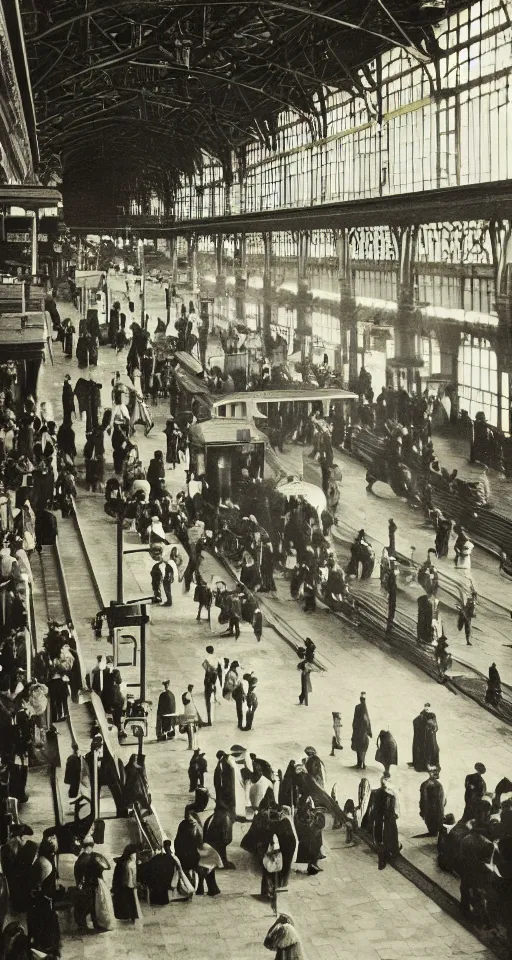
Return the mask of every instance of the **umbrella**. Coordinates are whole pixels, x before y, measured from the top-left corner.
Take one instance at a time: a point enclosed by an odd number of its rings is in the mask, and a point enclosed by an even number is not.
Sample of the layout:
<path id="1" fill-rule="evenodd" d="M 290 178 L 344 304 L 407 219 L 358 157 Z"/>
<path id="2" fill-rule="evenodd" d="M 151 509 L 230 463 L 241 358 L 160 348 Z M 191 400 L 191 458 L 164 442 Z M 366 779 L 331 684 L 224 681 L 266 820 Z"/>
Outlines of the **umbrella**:
<path id="1" fill-rule="evenodd" d="M 326 499 L 322 490 L 315 485 L 298 479 L 286 480 L 277 484 L 277 492 L 287 498 L 296 497 L 303 497 L 319 514 L 327 508 Z"/>

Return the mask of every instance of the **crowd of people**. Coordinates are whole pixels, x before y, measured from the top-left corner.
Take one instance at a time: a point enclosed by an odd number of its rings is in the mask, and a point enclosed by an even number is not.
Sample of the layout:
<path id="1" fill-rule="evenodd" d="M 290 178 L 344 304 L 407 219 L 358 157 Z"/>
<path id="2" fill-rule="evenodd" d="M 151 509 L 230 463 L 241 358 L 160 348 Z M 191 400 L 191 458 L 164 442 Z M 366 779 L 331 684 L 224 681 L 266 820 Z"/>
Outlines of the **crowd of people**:
<path id="1" fill-rule="evenodd" d="M 127 347 L 127 383 L 119 372 L 114 378 L 109 408 L 105 409 L 100 384 L 80 376 L 74 388 L 67 373 L 62 390 L 63 421 L 58 430 L 49 410 L 28 396 L 18 416 L 8 389 L 0 398 L 2 430 L 1 575 L 4 589 L 0 697 L 10 722 L 1 727 L 2 867 L 13 912 L 26 915 L 26 928 L 17 919 L 3 930 L 2 960 L 26 960 L 30 946 L 53 958 L 61 953 L 58 913 L 70 894 L 77 927 L 112 930 L 117 920 L 137 922 L 141 916 L 137 890 L 144 887 L 152 905 L 220 894 L 217 871 L 235 868 L 234 824 L 251 821 L 238 846 L 260 864 L 262 896 L 276 902 L 276 894 L 287 889 L 296 865 L 316 877 L 327 852 L 322 837 L 328 821 L 345 826 L 349 843 L 358 832 L 375 845 L 380 870 L 399 855 L 400 792 L 395 783 L 399 746 L 389 729 L 380 729 L 374 760 L 384 768 L 378 787 L 362 776 L 356 798 L 346 798 L 342 808 L 327 788 L 325 767 L 315 748 L 308 745 L 300 762 L 291 759 L 283 772 L 239 744 L 218 751 L 208 787 L 208 761 L 196 738 L 201 726 L 215 726 L 219 709 L 232 711 L 239 731 L 252 731 L 258 714 L 258 677 L 207 644 L 202 662 L 204 707 L 196 702 L 193 683 L 179 696 L 165 680 L 156 711 L 156 738 L 164 742 L 186 734 L 191 752 L 188 774 L 191 799 L 174 836 L 149 857 L 130 844 L 116 861 L 111 884 L 106 879 L 112 865 L 97 848 L 92 799 L 95 751 L 100 753 L 103 784 L 115 790 L 119 772 L 113 774 L 100 730 L 93 728 L 89 752 L 82 757 L 76 743 L 66 765 L 65 781 L 80 824 L 71 839 L 49 827 L 38 846 L 19 812 L 28 795 L 30 762 L 66 718 L 81 683 L 73 624 L 52 624 L 26 677 L 27 593 L 31 555 L 56 541 L 56 509 L 68 516 L 76 493 L 77 453 L 73 419 L 76 409 L 86 417 L 86 487 L 105 492 L 105 512 L 135 530 L 152 553 L 151 590 L 155 604 L 173 607 L 173 592 L 180 582 L 197 604 L 197 619 L 216 617 L 226 636 L 238 639 L 242 622 L 250 623 L 257 643 L 262 640 L 264 619 L 259 596 L 276 592 L 276 573 L 288 578 L 291 596 L 303 602 L 305 613 L 314 611 L 319 596 L 355 620 L 358 608 L 350 589 L 352 579 L 372 577 L 376 554 L 364 529 L 356 534 L 347 564 L 342 563 L 332 538 L 340 490 L 333 448 L 350 444 L 353 427 L 336 408 L 327 425 L 319 410 L 292 425 L 281 418 L 269 425 L 277 449 L 291 432 L 297 442 L 310 442 L 320 467 L 327 507 L 319 513 L 303 495 L 284 496 L 260 480 L 249 456 L 231 501 L 214 506 L 191 448 L 187 419 L 179 418 L 179 389 L 173 357 L 157 358 L 148 330 L 127 321 L 117 300 L 110 311 L 107 342 L 119 352 Z M 441 775 L 436 716 L 428 702 L 413 723 L 412 768 L 428 775 L 419 788 L 419 812 L 430 837 L 438 837 L 439 862 L 461 876 L 461 904 L 477 924 L 500 920 L 512 932 L 500 903 L 509 901 L 511 783 L 503 779 L 489 799 L 481 763 L 465 778 L 463 815 L 457 824 L 447 810 Z M 430 425 L 433 410 L 427 399 L 385 390 L 374 404 L 370 383 L 364 382 L 359 409 L 360 423 L 386 434 L 388 449 L 398 462 L 416 455 L 431 467 L 434 461 Z M 133 703 L 112 657 L 99 657 L 87 679 L 123 742 L 125 719 L 144 705 Z M 438 629 L 438 574 L 430 555 L 417 574 L 425 595 L 418 602 L 418 642 L 435 645 L 442 676 L 450 659 L 443 631 Z M 133 754 L 122 773 L 117 812 L 151 811 L 151 796 L 142 753 Z M 81 322 L 77 344 L 71 320 L 56 327 L 66 357 L 76 352 L 79 368 L 95 365 L 102 332 L 89 320 Z M 133 435 L 139 422 L 148 434 L 153 424 L 147 399 L 169 401 L 165 450 L 156 450 L 145 469 Z M 269 930 L 264 944 L 280 958 L 301 958 L 300 940 L 291 917 L 282 913 Z M 396 525 L 390 520 L 389 545 L 381 562 L 381 582 L 388 598 L 388 631 L 394 623 L 399 559 L 395 547 Z M 354 710 L 350 746 L 363 773 L 373 732 L 364 692 Z M 192 303 L 176 321 L 176 350 L 197 350 L 202 363 L 206 346 Z M 309 706 L 316 663 L 315 644 L 309 637 L 298 653 L 298 703 Z M 206 551 L 229 557 L 238 568 L 235 587 L 206 577 Z M 429 502 L 426 493 L 425 511 L 435 528 L 435 557 L 445 556 L 453 526 Z M 460 597 L 459 625 L 469 645 L 478 597 L 474 592 Z M 187 468 L 187 487 L 174 497 L 166 486 L 166 471 L 181 463 Z M 454 546 L 457 564 L 468 570 L 473 545 L 461 527 Z M 495 663 L 489 670 L 488 704 L 499 705 L 502 684 Z M 341 714 L 333 713 L 332 757 L 341 749 Z M 107 479 L 106 437 L 110 437 L 115 473 Z M 70 879 L 63 885 L 61 861 L 71 857 Z M 106 612 L 100 610 L 95 625 L 99 636 Z M 167 326 L 161 321 L 155 336 L 167 337 Z M 31 880 L 20 889 L 21 875 Z"/>

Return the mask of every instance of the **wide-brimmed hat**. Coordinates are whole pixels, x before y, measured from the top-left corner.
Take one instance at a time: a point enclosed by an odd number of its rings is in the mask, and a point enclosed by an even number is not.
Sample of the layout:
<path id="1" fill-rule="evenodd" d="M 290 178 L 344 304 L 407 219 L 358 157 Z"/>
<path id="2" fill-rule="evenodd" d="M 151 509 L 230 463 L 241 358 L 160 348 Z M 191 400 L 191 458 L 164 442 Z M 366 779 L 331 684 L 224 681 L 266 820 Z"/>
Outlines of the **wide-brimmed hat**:
<path id="1" fill-rule="evenodd" d="M 11 837 L 33 836 L 34 831 L 32 829 L 29 825 L 21 823 L 15 823 L 10 826 L 10 833 Z"/>

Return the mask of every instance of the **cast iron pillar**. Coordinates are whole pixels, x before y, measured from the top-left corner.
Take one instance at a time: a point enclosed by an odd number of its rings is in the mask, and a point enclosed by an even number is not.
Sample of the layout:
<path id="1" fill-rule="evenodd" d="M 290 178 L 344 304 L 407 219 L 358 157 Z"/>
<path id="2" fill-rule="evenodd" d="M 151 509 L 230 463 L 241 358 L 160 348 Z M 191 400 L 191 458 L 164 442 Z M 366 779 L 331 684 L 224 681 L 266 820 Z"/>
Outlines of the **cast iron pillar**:
<path id="1" fill-rule="evenodd" d="M 196 234 L 192 234 L 187 239 L 187 255 L 188 277 L 188 284 L 194 294 L 198 293 L 199 287 L 198 280 L 197 251 L 198 239 Z"/>
<path id="2" fill-rule="evenodd" d="M 178 277 L 178 269 L 177 246 L 177 238 L 175 234 L 168 239 L 168 254 L 171 265 L 170 269 L 171 277 L 171 283 L 176 285 Z"/>
<path id="3" fill-rule="evenodd" d="M 399 372 L 398 387 L 406 389 L 409 393 L 420 392 L 419 370 L 424 366 L 421 347 L 421 319 L 415 304 L 415 290 L 414 273 L 419 225 L 413 224 L 409 226 L 393 228 L 398 250 L 398 260 L 399 264 L 397 298 L 398 305 L 395 332 L 395 357 L 392 364 Z"/>
<path id="4" fill-rule="evenodd" d="M 312 329 L 311 306 L 311 295 L 309 289 L 309 281 L 307 273 L 311 242 L 311 235 L 309 231 L 301 231 L 297 234 L 298 274 L 297 305 L 297 319 L 296 336 L 300 346 L 302 363 L 311 359 L 312 354 Z"/>
<path id="5" fill-rule="evenodd" d="M 226 280 L 224 260 L 224 237 L 222 234 L 218 234 L 215 240 L 216 262 L 216 278 L 215 295 L 218 297 L 224 297 L 226 294 Z"/>
<path id="6" fill-rule="evenodd" d="M 498 326 L 498 353 L 502 368 L 510 370 L 512 366 L 512 219 L 489 222 L 489 229 L 495 277 L 496 299 L 496 309 L 499 321 Z"/>
<path id="7" fill-rule="evenodd" d="M 273 241 L 272 232 L 262 233 L 264 249 L 263 284 L 263 322 L 262 335 L 266 353 L 270 352 L 272 309 L 272 263 Z"/>
<path id="8" fill-rule="evenodd" d="M 235 303 L 236 319 L 245 322 L 246 314 L 246 290 L 247 280 L 246 257 L 246 239 L 245 234 L 238 234 L 235 236 L 234 257 L 235 287 Z"/>
<path id="9" fill-rule="evenodd" d="M 353 290 L 353 282 L 351 264 L 349 228 L 341 228 L 335 231 L 338 266 L 338 276 L 340 292 L 340 326 L 341 364 L 346 370 L 348 366 L 348 382 L 351 387 L 357 382 L 358 372 L 357 308 Z"/>

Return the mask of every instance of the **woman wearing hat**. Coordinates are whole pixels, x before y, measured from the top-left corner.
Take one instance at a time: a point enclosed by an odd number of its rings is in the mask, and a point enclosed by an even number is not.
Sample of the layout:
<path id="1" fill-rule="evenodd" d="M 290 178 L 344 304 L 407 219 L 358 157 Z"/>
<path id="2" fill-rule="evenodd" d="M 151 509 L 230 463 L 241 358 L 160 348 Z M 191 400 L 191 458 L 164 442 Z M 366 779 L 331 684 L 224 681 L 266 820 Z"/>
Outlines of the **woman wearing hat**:
<path id="1" fill-rule="evenodd" d="M 437 837 L 444 821 L 446 799 L 443 787 L 439 780 L 440 769 L 435 766 L 431 766 L 428 771 L 429 775 L 428 779 L 423 782 L 420 787 L 420 815 L 426 824 L 429 836 Z"/>
<path id="2" fill-rule="evenodd" d="M 479 801 L 485 796 L 487 789 L 486 783 L 483 776 L 486 772 L 486 767 L 481 763 L 476 763 L 474 768 L 475 772 L 466 776 L 465 781 L 465 793 L 464 797 L 465 803 L 465 807 L 462 819 L 465 823 L 474 818 Z"/>
<path id="3" fill-rule="evenodd" d="M 317 754 L 316 749 L 311 746 L 305 748 L 306 759 L 304 765 L 307 772 L 321 789 L 325 790 L 325 767 L 323 762 Z"/>
<path id="4" fill-rule="evenodd" d="M 111 869 L 110 863 L 103 855 L 94 851 L 94 840 L 88 835 L 83 841 L 81 853 L 77 859 L 74 867 L 77 895 L 75 906 L 75 919 L 79 927 L 87 927 L 87 917 L 91 916 L 95 929 L 112 930 L 115 926 L 115 918 L 112 897 L 109 889 L 103 877 L 104 872 Z"/>
<path id="5" fill-rule="evenodd" d="M 175 421 L 174 417 L 169 417 L 167 420 L 164 432 L 166 436 L 166 462 L 171 465 L 173 470 L 175 469 L 177 463 L 179 463 L 179 445 L 182 435 Z"/>
<path id="6" fill-rule="evenodd" d="M 179 861 L 172 848 L 172 842 L 167 838 L 162 845 L 162 849 L 148 860 L 140 864 L 138 874 L 140 881 L 148 888 L 151 905 L 168 905 L 171 899 L 191 899 L 194 890 L 188 879 L 184 877 L 184 872 Z M 176 896 L 172 896 L 175 892 Z"/>
<path id="7" fill-rule="evenodd" d="M 437 742 L 437 735 L 438 727 L 435 713 L 431 709 L 430 703 L 426 703 L 423 709 L 420 713 L 413 721 L 413 745 L 412 749 L 414 769 L 418 772 L 422 772 L 427 770 L 429 766 L 439 766 L 439 748 Z"/>
<path id="8" fill-rule="evenodd" d="M 274 553 L 272 543 L 267 532 L 262 532 L 260 559 L 261 583 L 259 590 L 261 592 L 276 592 L 276 585 L 274 579 Z"/>
<path id="9" fill-rule="evenodd" d="M 125 781 L 123 791 L 123 797 L 124 803 L 127 808 L 132 808 L 137 802 L 143 812 L 151 810 L 151 799 L 145 766 L 145 759 L 144 755 L 138 754 L 132 754 L 128 762 L 125 767 Z"/>
<path id="10" fill-rule="evenodd" d="M 33 830 L 27 825 L 17 822 L 10 827 L 10 838 L 0 847 L 0 857 L 2 869 L 7 881 L 9 893 L 11 908 L 14 913 L 22 913 L 27 910 L 30 899 L 30 892 L 27 877 L 35 861 L 38 849 L 36 843 L 28 838 L 33 836 Z"/>
<path id="11" fill-rule="evenodd" d="M 204 887 L 206 882 L 208 896 L 217 896 L 220 892 L 216 880 L 216 869 L 222 866 L 221 858 L 211 845 L 203 842 L 203 831 L 199 819 L 191 805 L 185 809 L 185 818 L 179 825 L 175 839 L 175 851 L 180 863 L 188 878 L 196 888 L 197 895 L 204 895 Z"/>
<path id="12" fill-rule="evenodd" d="M 375 760 L 383 765 L 385 775 L 389 775 L 391 765 L 397 766 L 398 761 L 397 743 L 389 730 L 381 730 L 377 739 Z"/>
<path id="13" fill-rule="evenodd" d="M 231 814 L 222 802 L 216 804 L 214 813 L 207 818 L 204 824 L 203 833 L 204 840 L 217 851 L 221 859 L 223 868 L 226 869 L 235 869 L 235 866 L 228 860 L 227 853 L 227 847 L 232 843 L 233 835 L 233 822 Z"/>
<path id="14" fill-rule="evenodd" d="M 454 546 L 454 551 L 455 555 L 454 562 L 457 569 L 461 569 L 465 571 L 469 574 L 471 570 L 471 555 L 474 548 L 474 544 L 467 536 L 464 530 L 460 527 L 458 530 L 458 534 Z"/>
<path id="15" fill-rule="evenodd" d="M 307 875 L 316 875 L 321 869 L 317 864 L 322 855 L 322 845 L 323 839 L 322 832 L 325 825 L 325 817 L 322 811 L 315 808 L 315 804 L 312 798 L 305 793 L 299 798 L 294 818 L 294 824 L 298 839 L 297 863 L 307 863 Z"/>
<path id="16" fill-rule="evenodd" d="M 244 679 L 248 685 L 248 690 L 246 696 L 246 705 L 245 730 L 248 731 L 252 729 L 256 710 L 258 706 L 258 700 L 256 690 L 258 679 L 252 674 L 244 674 Z"/>
<path id="17" fill-rule="evenodd" d="M 163 452 L 160 450 L 156 450 L 153 457 L 150 461 L 147 472 L 146 479 L 150 483 L 151 489 L 150 499 L 154 500 L 158 500 L 162 493 L 165 480 L 165 467 L 163 457 Z"/>
<path id="18" fill-rule="evenodd" d="M 114 869 L 112 890 L 114 913 L 116 918 L 122 920 L 130 920 L 133 924 L 137 920 L 142 918 L 137 890 L 137 862 L 136 858 L 137 846 L 129 843 L 125 848 L 122 855 L 115 859 L 116 865 Z"/>
<path id="19" fill-rule="evenodd" d="M 398 837 L 397 821 L 399 816 L 399 808 L 397 796 L 387 777 L 383 775 L 380 788 L 375 791 L 374 802 L 373 837 L 377 847 L 379 866 L 379 870 L 384 869 L 389 861 L 397 856 L 401 848 Z"/>
<path id="20" fill-rule="evenodd" d="M 240 572 L 240 582 L 249 590 L 253 591 L 257 589 L 261 582 L 260 571 L 252 555 L 248 550 L 244 550 L 242 557 L 242 564 Z"/>

